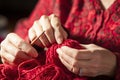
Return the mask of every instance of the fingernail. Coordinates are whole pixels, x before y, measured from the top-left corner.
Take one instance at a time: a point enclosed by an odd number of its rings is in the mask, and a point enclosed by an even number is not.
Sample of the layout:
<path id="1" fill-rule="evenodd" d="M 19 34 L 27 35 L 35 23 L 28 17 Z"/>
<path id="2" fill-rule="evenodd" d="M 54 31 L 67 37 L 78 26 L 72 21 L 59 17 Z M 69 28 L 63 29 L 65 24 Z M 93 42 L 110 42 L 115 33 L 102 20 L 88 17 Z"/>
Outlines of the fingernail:
<path id="1" fill-rule="evenodd" d="M 55 51 L 59 54 L 61 53 L 61 52 L 60 48 L 59 48 Z"/>
<path id="2" fill-rule="evenodd" d="M 61 44 L 63 40 L 59 38 L 58 40 L 57 38 L 57 43 L 60 44 Z"/>

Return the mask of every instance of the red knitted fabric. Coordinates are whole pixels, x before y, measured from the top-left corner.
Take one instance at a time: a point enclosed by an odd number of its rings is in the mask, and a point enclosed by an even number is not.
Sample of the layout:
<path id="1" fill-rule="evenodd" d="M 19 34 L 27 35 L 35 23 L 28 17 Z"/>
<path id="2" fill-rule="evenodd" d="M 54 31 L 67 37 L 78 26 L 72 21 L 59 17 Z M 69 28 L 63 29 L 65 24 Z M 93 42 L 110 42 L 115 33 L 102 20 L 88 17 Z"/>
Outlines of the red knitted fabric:
<path id="1" fill-rule="evenodd" d="M 8 65 L 4 64 L 0 65 L 0 79 L 7 80 L 5 79 L 10 80 L 87 80 L 87 78 L 78 76 L 79 75 L 76 75 L 69 71 L 68 70 L 60 61 L 58 57 L 58 53 L 57 55 L 56 50 L 57 48 L 65 45 L 66 46 L 72 47 L 77 49 L 81 49 L 82 48 L 77 41 L 71 40 L 69 39 L 65 41 L 64 40 L 63 44 L 57 45 L 59 44 L 55 44 L 50 47 L 47 51 L 46 54 L 40 53 L 37 59 L 35 59 L 29 60 L 24 62 L 19 65 L 17 66 L 19 67 L 15 67 Z"/>
<path id="2" fill-rule="evenodd" d="M 100 46 L 110 50 L 111 51 L 117 56 L 117 67 L 116 71 L 115 80 L 120 80 L 120 0 L 115 0 L 115 2 L 109 7 L 110 8 L 105 10 L 101 4 L 101 1 L 99 0 L 38 0 L 38 2 L 35 8 L 29 18 L 25 20 L 19 22 L 19 24 L 17 24 L 17 27 L 15 31 L 18 35 L 24 39 L 28 39 L 28 31 L 31 27 L 33 25 L 34 21 L 40 19 L 41 16 L 44 15 L 49 15 L 52 13 L 56 14 L 59 18 L 61 22 L 61 23 L 68 31 L 71 39 L 72 39 L 76 40 L 83 44 L 84 43 L 86 44 L 93 43 Z M 104 79 L 98 79 L 98 77 L 97 76 L 96 80 L 106 80 Z M 109 78 L 108 80 L 110 80 Z"/>

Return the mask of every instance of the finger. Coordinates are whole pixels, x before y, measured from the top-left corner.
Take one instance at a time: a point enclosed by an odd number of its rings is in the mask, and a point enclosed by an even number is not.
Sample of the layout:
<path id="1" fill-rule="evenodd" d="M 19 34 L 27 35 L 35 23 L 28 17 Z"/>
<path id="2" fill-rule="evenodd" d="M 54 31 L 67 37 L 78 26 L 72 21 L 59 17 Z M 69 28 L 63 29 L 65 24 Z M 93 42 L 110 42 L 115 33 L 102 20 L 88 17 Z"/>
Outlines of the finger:
<path id="1" fill-rule="evenodd" d="M 1 62 L 5 64 L 6 63 L 8 63 L 4 60 L 6 59 L 1 58 Z"/>
<path id="2" fill-rule="evenodd" d="M 33 58 L 27 55 L 22 51 L 18 51 L 20 52 L 16 53 L 15 60 L 14 59 L 13 63 L 18 64 L 24 61 L 28 60 L 33 59 Z"/>
<path id="3" fill-rule="evenodd" d="M 1 57 L 5 60 L 3 61 L 7 61 L 7 63 L 13 63 L 18 64 L 22 62 L 23 61 L 28 60 L 33 58 L 31 57 L 26 55 L 24 52 L 20 51 L 16 53 L 15 52 L 13 56 L 13 53 L 10 53 L 6 51 L 2 51 Z"/>
<path id="4" fill-rule="evenodd" d="M 26 55 L 25 54 L 22 50 L 21 52 L 20 49 L 19 49 L 9 42 L 5 41 L 5 44 L 1 46 L 5 49 L 1 51 L 8 53 L 17 58 L 30 59 L 32 58 Z M 3 54 L 5 57 L 4 53 Z M 18 56 L 19 56 L 19 57 L 18 58 Z"/>
<path id="5" fill-rule="evenodd" d="M 61 44 L 63 41 L 65 37 L 63 36 L 67 34 L 64 34 L 63 30 L 61 26 L 60 19 L 59 21 L 58 17 L 53 14 L 51 16 L 50 14 L 51 24 L 53 26 L 55 38 L 58 44 Z"/>
<path id="6" fill-rule="evenodd" d="M 15 46 L 25 52 L 26 52 L 26 54 L 32 57 L 37 57 L 38 55 L 37 51 L 29 44 L 22 39 L 20 37 L 13 33 L 10 33 L 6 38 L 10 43 L 11 41 L 11 44 L 15 45 Z"/>
<path id="7" fill-rule="evenodd" d="M 3 64 L 7 64 L 12 65 L 14 64 L 8 61 L 4 58 L 1 59 L 1 60 Z"/>
<path id="8" fill-rule="evenodd" d="M 48 16 L 43 15 L 43 17 L 42 15 L 39 21 L 39 23 L 40 23 L 42 27 L 45 32 L 45 34 L 51 44 L 55 42 L 55 40 L 54 33 L 52 32 L 54 32 L 52 27 L 51 26 L 50 20 L 49 20 Z"/>
<path id="9" fill-rule="evenodd" d="M 77 69 L 81 67 L 87 67 L 85 68 L 89 67 L 90 60 L 77 60 L 65 54 L 62 50 L 58 49 L 57 48 L 57 52 L 59 56 L 62 56 L 60 57 L 73 67 L 79 67 Z"/>
<path id="10" fill-rule="evenodd" d="M 65 61 L 59 56 L 59 58 L 63 65 L 64 65 L 70 72 L 72 68 L 70 64 L 69 64 Z"/>
<path id="11" fill-rule="evenodd" d="M 5 51 L 0 52 L 2 53 L 1 56 L 2 60 L 3 58 L 3 62 L 4 64 L 6 60 L 7 62 L 5 63 L 12 63 L 15 59 L 15 57 L 9 53 Z"/>
<path id="12" fill-rule="evenodd" d="M 15 64 L 8 61 L 4 58 L 1 59 L 1 60 L 3 64 L 6 64 L 13 65 Z"/>
<path id="13" fill-rule="evenodd" d="M 64 40 L 66 40 L 68 36 L 67 32 L 62 28 L 64 27 L 61 27 L 62 35 L 64 36 Z"/>
<path id="14" fill-rule="evenodd" d="M 68 63 L 65 59 L 66 58 L 62 58 L 62 56 L 59 56 L 59 57 L 61 61 L 68 70 L 76 74 L 78 74 L 79 68 L 75 66 L 76 67 L 74 67 Z"/>
<path id="15" fill-rule="evenodd" d="M 43 31 L 43 29 L 40 23 L 38 22 L 40 21 L 35 21 L 33 25 L 33 28 L 35 32 L 37 38 L 38 36 L 39 38 L 40 33 L 41 35 Z"/>
<path id="16" fill-rule="evenodd" d="M 89 50 L 92 52 L 93 52 L 97 49 L 100 50 L 104 48 L 98 46 L 94 44 L 80 44 L 80 45 Z"/>
<path id="17" fill-rule="evenodd" d="M 8 41 L 4 41 L 2 44 L 2 50 L 0 50 L 4 52 L 5 51 L 9 53 L 11 53 L 11 55 L 15 56 L 18 51 L 19 53 L 20 49 L 16 47 Z M 3 49 L 4 49 L 4 50 L 3 51 Z M 4 53 L 3 52 L 3 54 L 4 54 Z"/>
<path id="18" fill-rule="evenodd" d="M 0 50 L 0 54 L 2 55 L 2 52 L 7 52 L 7 50 L 6 47 L 8 47 L 9 45 L 8 43 L 10 42 L 6 39 L 4 41 L 1 42 L 1 50 Z M 7 44 L 8 44 L 8 45 Z"/>
<path id="19" fill-rule="evenodd" d="M 78 59 L 82 59 L 80 60 L 85 59 L 91 59 L 91 51 L 90 51 L 86 49 L 82 49 L 80 50 L 72 48 L 65 46 L 61 47 L 61 48 L 65 54 L 73 58 Z"/>
<path id="20" fill-rule="evenodd" d="M 5 54 L 3 53 L 7 51 L 2 47 L 0 52 L 1 62 L 4 63 L 8 64 L 10 62 L 5 59 L 3 54 Z"/>
<path id="21" fill-rule="evenodd" d="M 37 46 L 44 47 L 41 41 L 39 40 L 39 38 L 37 40 L 35 40 L 37 37 L 35 30 L 33 29 L 33 27 L 32 28 L 30 28 L 30 30 L 29 30 L 29 38 L 31 42 L 31 45 L 33 45 L 36 44 Z M 38 35 L 39 35 L 39 34 Z M 40 34 L 41 35 L 41 34 Z M 35 41 L 34 40 L 35 40 Z"/>
<path id="22" fill-rule="evenodd" d="M 8 42 L 7 41 L 5 45 L 4 43 L 4 47 L 3 45 L 1 51 L 1 56 L 5 58 L 6 60 L 10 62 L 13 61 L 11 62 L 15 61 L 15 63 L 18 63 L 25 60 L 31 59 L 33 58 L 29 56 L 24 53 L 26 52 L 20 51 L 21 50 L 17 48 Z M 13 59 L 10 59 L 12 61 L 9 61 L 9 59 L 7 60 L 7 55 L 10 55 L 14 57 Z M 7 45 L 6 46 L 6 44 L 7 44 Z"/>
<path id="23" fill-rule="evenodd" d="M 28 34 L 30 41 L 33 41 L 37 36 L 34 29 L 33 28 L 33 27 L 29 29 Z"/>
<path id="24" fill-rule="evenodd" d="M 57 52 L 60 57 L 61 55 L 61 59 L 62 57 L 68 64 L 72 65 L 72 61 L 73 61 L 72 57 L 69 56 L 64 53 L 61 49 L 57 49 Z"/>
<path id="25" fill-rule="evenodd" d="M 33 32 L 36 35 L 36 37 L 39 37 L 42 33 L 43 32 L 43 29 L 42 26 L 40 25 L 39 21 L 35 21 L 33 25 L 33 30 L 35 31 Z M 37 40 L 36 42 L 33 43 L 39 46 L 43 47 L 43 43 L 41 42 L 41 40 Z M 30 34 L 32 34 L 31 32 Z M 44 46 L 46 46 L 45 44 Z M 43 42 L 44 42 L 44 41 Z M 48 41 L 47 41 L 48 42 Z M 47 44 L 48 44 L 48 43 Z"/>

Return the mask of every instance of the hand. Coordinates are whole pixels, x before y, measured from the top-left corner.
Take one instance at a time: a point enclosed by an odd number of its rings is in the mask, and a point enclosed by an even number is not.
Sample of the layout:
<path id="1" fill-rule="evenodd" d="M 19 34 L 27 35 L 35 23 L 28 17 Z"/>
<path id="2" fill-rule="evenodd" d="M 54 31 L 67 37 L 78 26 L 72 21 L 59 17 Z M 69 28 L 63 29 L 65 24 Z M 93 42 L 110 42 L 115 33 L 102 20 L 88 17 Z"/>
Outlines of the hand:
<path id="1" fill-rule="evenodd" d="M 104 75 L 111 76 L 115 73 L 114 72 L 116 65 L 116 56 L 110 51 L 106 49 L 93 44 L 88 44 L 90 45 L 81 45 L 86 48 L 84 49 L 80 49 L 80 50 L 72 48 L 66 46 L 60 47 L 62 48 L 57 49 L 57 53 L 59 54 L 59 57 L 62 63 L 66 66 L 68 70 L 76 74 L 79 74 L 81 76 L 85 76 L 94 77 L 100 75 Z"/>
<path id="2" fill-rule="evenodd" d="M 1 46 L 0 55 L 3 63 L 9 64 L 16 65 L 23 61 L 37 57 L 38 54 L 36 50 L 29 44 L 22 39 L 17 35 L 15 33 L 11 33 L 9 34 L 8 34 L 4 41 L 1 42 Z"/>
<path id="3" fill-rule="evenodd" d="M 49 16 L 43 15 L 43 17 L 42 15 L 40 19 L 35 21 L 33 25 L 29 30 L 29 37 L 30 41 L 32 41 L 37 37 L 39 37 L 40 33 L 41 35 L 44 30 L 46 32 L 42 35 L 40 37 L 35 43 L 37 45 L 41 47 L 47 47 L 56 42 L 59 44 L 63 42 L 62 41 L 66 39 L 67 37 L 67 33 L 66 32 L 61 25 L 60 21 L 57 16 L 56 16 L 53 14 Z"/>

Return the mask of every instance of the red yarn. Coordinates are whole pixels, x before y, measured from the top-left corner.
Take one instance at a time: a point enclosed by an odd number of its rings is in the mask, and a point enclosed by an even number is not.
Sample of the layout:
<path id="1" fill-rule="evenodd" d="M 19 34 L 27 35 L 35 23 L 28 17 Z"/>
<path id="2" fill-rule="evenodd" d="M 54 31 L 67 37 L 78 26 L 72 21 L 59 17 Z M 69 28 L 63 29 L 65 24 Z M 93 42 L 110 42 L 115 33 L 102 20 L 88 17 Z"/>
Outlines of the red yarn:
<path id="1" fill-rule="evenodd" d="M 81 49 L 82 48 L 77 41 L 71 40 L 69 39 L 65 41 L 64 40 L 63 44 L 57 45 L 59 44 L 55 44 L 50 47 L 47 51 L 46 54 L 40 54 L 38 58 L 36 59 L 29 60 L 22 63 L 18 66 L 19 67 L 14 68 L 9 65 L 7 65 L 7 69 L 6 70 L 6 65 L 4 64 L 3 63 L 0 67 L 1 72 L 0 73 L 0 79 L 6 80 L 4 79 L 11 80 L 17 80 L 15 79 L 20 80 L 87 80 L 87 78 L 78 76 L 79 75 L 76 75 L 69 71 L 60 61 L 58 57 L 58 53 L 57 55 L 56 50 L 57 48 L 65 45 L 66 46 L 73 47 L 79 49 Z M 14 75 L 16 76 L 13 76 Z"/>

